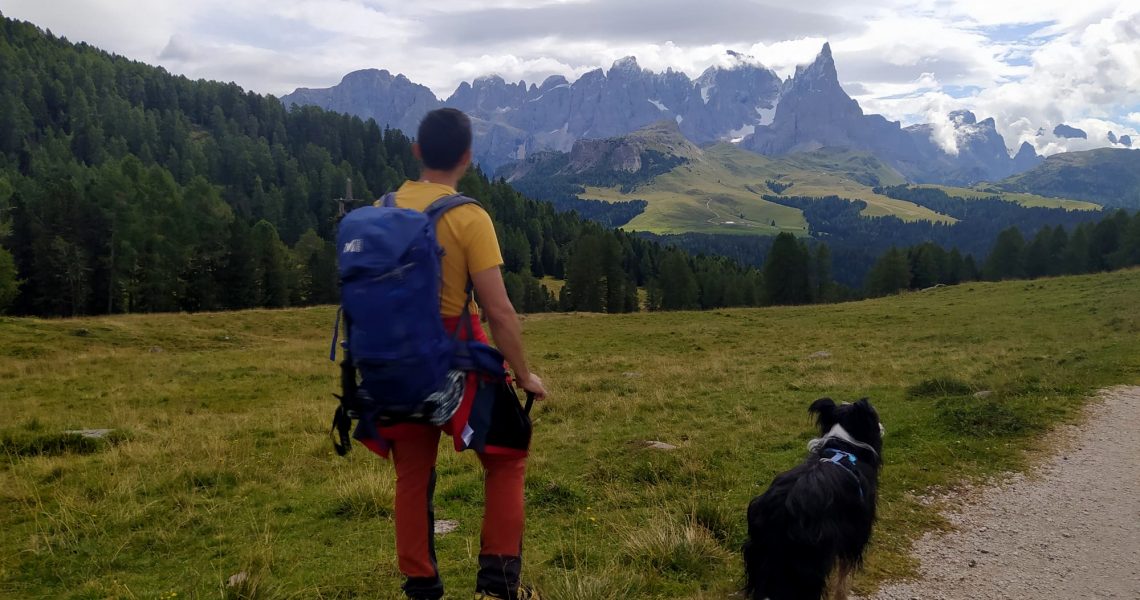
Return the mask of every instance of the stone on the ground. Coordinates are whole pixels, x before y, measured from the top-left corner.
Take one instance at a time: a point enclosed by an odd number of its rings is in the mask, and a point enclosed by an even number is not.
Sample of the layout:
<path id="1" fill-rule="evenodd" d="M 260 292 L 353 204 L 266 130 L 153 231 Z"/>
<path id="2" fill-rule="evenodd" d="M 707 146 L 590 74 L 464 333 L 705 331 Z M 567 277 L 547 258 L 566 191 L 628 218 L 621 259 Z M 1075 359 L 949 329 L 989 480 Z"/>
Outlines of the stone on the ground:
<path id="1" fill-rule="evenodd" d="M 450 520 L 444 519 L 442 520 L 436 520 L 434 524 L 434 533 L 437 535 L 445 535 L 456 531 L 459 527 L 459 522 L 455 520 Z"/>
<path id="2" fill-rule="evenodd" d="M 80 430 L 66 430 L 62 433 L 69 434 L 79 435 L 86 438 L 97 439 L 102 439 L 115 430 L 111 429 L 82 429 Z"/>

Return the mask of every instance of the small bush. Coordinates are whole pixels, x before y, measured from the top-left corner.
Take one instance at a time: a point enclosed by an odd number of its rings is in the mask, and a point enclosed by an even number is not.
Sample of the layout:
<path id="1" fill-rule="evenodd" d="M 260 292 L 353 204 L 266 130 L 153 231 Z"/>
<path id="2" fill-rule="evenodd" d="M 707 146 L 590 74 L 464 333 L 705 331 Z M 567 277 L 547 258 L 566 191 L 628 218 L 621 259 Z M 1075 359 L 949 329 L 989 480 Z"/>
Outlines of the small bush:
<path id="1" fill-rule="evenodd" d="M 624 544 L 625 555 L 632 562 L 659 572 L 673 573 L 687 578 L 700 579 L 714 569 L 717 564 L 727 559 L 728 553 L 723 549 L 710 531 L 690 520 L 681 526 L 669 519 L 656 519 L 647 524 L 645 528 L 630 531 L 625 535 Z"/>
<path id="2" fill-rule="evenodd" d="M 212 497 L 235 488 L 238 483 L 238 478 L 233 472 L 222 470 L 196 470 L 184 473 L 178 478 L 179 486 L 186 490 L 194 493 Z"/>
<path id="3" fill-rule="evenodd" d="M 535 478 L 527 481 L 526 488 L 527 505 L 539 509 L 554 509 L 581 506 L 585 500 L 585 494 L 576 487 L 562 482 L 539 478 Z"/>
<path id="4" fill-rule="evenodd" d="M 640 574 L 616 570 L 593 574 L 576 572 L 546 573 L 541 573 L 535 582 L 542 598 L 550 600 L 624 600 L 643 597 L 644 579 Z"/>
<path id="5" fill-rule="evenodd" d="M 970 395 L 974 392 L 974 388 L 963 381 L 953 378 L 946 377 L 929 379 L 908 387 L 906 394 L 909 399 Z"/>
<path id="6" fill-rule="evenodd" d="M 224 584 L 222 596 L 222 600 L 266 600 L 280 597 L 279 590 L 275 590 L 269 582 L 272 575 L 270 568 L 272 560 L 272 550 L 260 544 L 254 548 L 251 556 L 244 561 L 240 571 L 230 576 Z"/>
<path id="7" fill-rule="evenodd" d="M 101 439 L 86 437 L 76 433 L 34 433 L 5 433 L 0 439 L 0 449 L 5 455 L 21 457 L 48 456 L 56 456 L 68 454 L 92 454 L 101 450 L 108 446 L 109 442 Z"/>
<path id="8" fill-rule="evenodd" d="M 334 516 L 346 519 L 386 519 L 392 514 L 394 505 L 394 485 L 390 479 L 376 476 L 349 476 L 336 483 L 335 496 L 331 512 Z"/>
<path id="9" fill-rule="evenodd" d="M 726 549 L 734 550 L 740 547 L 744 538 L 742 525 L 745 517 L 743 509 L 736 510 L 737 507 L 729 507 L 722 503 L 703 501 L 695 505 L 692 512 L 692 522 L 704 528 Z"/>
<path id="10" fill-rule="evenodd" d="M 943 400 L 937 408 L 937 419 L 949 431 L 959 435 L 975 437 L 989 437 L 1020 434 L 1030 429 L 1032 424 L 1017 411 L 997 400 L 990 398 L 960 398 Z"/>
<path id="11" fill-rule="evenodd" d="M 632 483 L 645 484 L 661 484 L 673 482 L 680 479 L 680 466 L 676 461 L 666 458 L 655 460 L 648 460 L 640 461 L 633 465 L 629 472 L 629 479 Z"/>

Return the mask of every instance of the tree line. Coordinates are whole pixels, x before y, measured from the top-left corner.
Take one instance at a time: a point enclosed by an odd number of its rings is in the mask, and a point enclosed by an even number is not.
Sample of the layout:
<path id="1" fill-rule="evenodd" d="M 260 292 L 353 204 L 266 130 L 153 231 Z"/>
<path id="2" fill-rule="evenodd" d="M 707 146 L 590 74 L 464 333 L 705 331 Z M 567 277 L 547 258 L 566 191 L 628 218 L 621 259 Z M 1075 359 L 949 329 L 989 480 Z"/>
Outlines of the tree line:
<path id="1" fill-rule="evenodd" d="M 43 316 L 163 311 L 197 311 L 305 305 L 337 301 L 334 251 L 337 203 L 350 179 L 359 198 L 372 199 L 419 175 L 408 137 L 398 130 L 382 129 L 375 123 L 310 107 L 287 109 L 275 98 L 247 92 L 235 85 L 189 79 L 52 35 L 30 24 L 2 18 L 0 41 L 0 311 Z M 491 212 L 503 251 L 505 279 L 513 301 L 522 311 L 678 309 L 757 305 L 765 301 L 759 271 L 719 257 L 693 255 L 593 223 L 522 196 L 509 185 L 472 170 L 459 187 Z M 539 280 L 545 276 L 566 281 L 558 298 Z"/>
<path id="2" fill-rule="evenodd" d="M 962 255 L 956 247 L 948 252 L 936 244 L 928 242 L 905 248 L 892 247 L 875 262 L 867 279 L 866 291 L 869 296 L 882 296 L 908 289 L 912 290 L 977 280 L 997 281 L 1104 272 L 1140 265 L 1140 212 L 1130 216 L 1125 210 L 1119 210 L 1106 215 L 1099 222 L 1078 224 L 1071 233 L 1062 225 L 1041 228 L 1028 240 L 1019 227 L 1009 227 L 999 233 L 983 263 L 977 264 L 972 255 Z"/>
<path id="3" fill-rule="evenodd" d="M 350 178 L 359 198 L 373 199 L 419 174 L 408 136 L 375 123 L 310 107 L 286 110 L 276 98 L 245 92 L 236 85 L 188 79 L 51 35 L 29 24 L 2 19 L 0 41 L 0 311 L 43 316 L 161 311 L 198 311 L 319 304 L 337 301 L 335 232 L 338 203 Z M 934 243 L 905 251 L 909 288 L 986 276 L 1004 277 L 1050 275 L 1064 263 L 1069 273 L 1133 264 L 1135 227 L 1116 214 L 1110 224 L 1080 224 L 1100 215 L 1040 213 L 1041 223 L 1058 216 L 1075 220 L 1069 229 L 1041 226 L 1031 231 L 1032 243 L 1003 232 L 992 257 L 979 269 L 971 255 L 983 256 L 990 248 L 961 253 L 948 227 L 860 217 L 860 204 L 838 199 L 779 199 L 803 208 L 813 231 L 829 244 L 792 237 L 732 239 L 695 235 L 666 238 L 629 234 L 528 199 L 505 181 L 472 170 L 459 189 L 480 201 L 494 219 L 505 262 L 503 275 L 512 301 L 523 311 L 573 310 L 611 312 L 694 309 L 835 301 L 902 288 L 897 264 L 889 283 L 864 286 L 863 274 L 893 251 L 882 244 L 935 239 Z M 1014 217 L 1009 202 L 958 201 L 904 188 L 886 190 L 893 195 L 924 194 L 916 200 L 955 215 L 967 209 L 988 227 Z M 566 282 L 556 296 L 541 282 L 544 277 Z M 967 236 L 980 249 L 981 231 Z M 1049 244 L 1037 239 L 1049 229 Z M 1061 245 L 1067 259 L 1056 260 Z"/>

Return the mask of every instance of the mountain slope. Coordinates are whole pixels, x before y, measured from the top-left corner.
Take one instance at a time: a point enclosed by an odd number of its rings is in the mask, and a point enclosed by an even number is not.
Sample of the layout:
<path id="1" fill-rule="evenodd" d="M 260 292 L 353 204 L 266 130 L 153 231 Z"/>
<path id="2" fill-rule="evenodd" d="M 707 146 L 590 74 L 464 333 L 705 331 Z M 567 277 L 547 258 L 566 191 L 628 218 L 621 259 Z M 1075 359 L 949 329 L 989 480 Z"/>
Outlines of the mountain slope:
<path id="1" fill-rule="evenodd" d="M 1016 192 L 1024 192 L 1053 197 L 1067 197 L 1090 201 L 1104 206 L 1140 209 L 1140 150 L 1104 148 L 1089 151 L 1058 154 L 1048 157 L 1040 166 L 1002 181 L 997 187 Z"/>
<path id="2" fill-rule="evenodd" d="M 565 203 L 567 193 L 584 200 L 615 202 L 645 201 L 644 211 L 625 224 L 627 228 L 658 233 L 742 233 L 768 235 L 787 230 L 806 236 L 806 226 L 800 210 L 765 200 L 766 195 L 836 196 L 867 201 L 866 216 L 894 215 L 904 220 L 954 221 L 927 209 L 875 193 L 871 187 L 904 183 L 902 175 L 868 154 L 830 148 L 776 158 L 759 155 L 725 142 L 700 149 L 686 139 L 674 123 L 666 121 L 628 135 L 602 140 L 579 140 L 570 153 L 544 152 L 503 169 L 499 174 L 518 188 L 537 198 Z"/>
<path id="3" fill-rule="evenodd" d="M 686 140 L 673 122 L 665 121 L 624 136 L 599 140 L 578 140 L 570 153 L 542 152 L 503 168 L 498 174 L 529 195 L 581 213 L 611 225 L 664 234 L 688 232 L 769 234 L 784 230 L 805 233 L 799 201 L 834 197 L 867 203 L 860 213 L 863 217 L 893 216 L 907 222 L 953 223 L 957 219 L 897 195 L 885 195 L 879 190 L 906 183 L 903 175 L 871 154 L 832 147 L 771 158 L 746 151 L 734 144 L 720 143 L 701 149 Z M 1002 190 L 988 183 L 971 188 L 936 186 L 950 196 L 965 199 L 996 199 L 1029 208 L 1099 211 L 1101 206 L 1088 202 Z M 784 198 L 802 199 L 789 204 Z"/>
<path id="4" fill-rule="evenodd" d="M 301 105 L 315 105 L 330 111 L 355 115 L 365 120 L 373 119 L 383 126 L 387 125 L 413 135 L 424 114 L 441 105 L 429 88 L 412 82 L 401 74 L 393 76 L 386 70 L 369 69 L 348 73 L 337 86 L 324 89 L 300 88 L 281 99 L 286 107 L 296 104 Z M 356 99 L 367 95 L 371 101 L 362 104 Z"/>

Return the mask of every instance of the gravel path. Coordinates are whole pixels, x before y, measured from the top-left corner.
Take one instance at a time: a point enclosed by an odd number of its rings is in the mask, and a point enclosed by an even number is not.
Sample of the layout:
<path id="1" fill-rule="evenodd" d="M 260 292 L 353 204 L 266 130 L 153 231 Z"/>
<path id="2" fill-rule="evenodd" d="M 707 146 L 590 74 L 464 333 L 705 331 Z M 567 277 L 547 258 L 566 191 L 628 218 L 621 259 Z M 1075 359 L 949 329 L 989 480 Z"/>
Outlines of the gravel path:
<path id="1" fill-rule="evenodd" d="M 1140 387 L 1120 387 L 1104 390 L 1088 410 L 1086 422 L 1058 433 L 1047 442 L 1058 452 L 1045 459 L 1044 465 L 1027 475 L 1015 475 L 997 487 L 976 490 L 961 501 L 961 507 L 947 516 L 956 529 L 949 533 L 929 534 L 917 543 L 914 553 L 921 561 L 921 580 L 884 587 L 872 600 L 1032 599 L 1037 600 L 1107 599 L 1140 600 Z"/>

